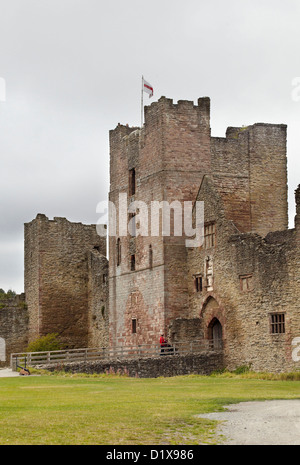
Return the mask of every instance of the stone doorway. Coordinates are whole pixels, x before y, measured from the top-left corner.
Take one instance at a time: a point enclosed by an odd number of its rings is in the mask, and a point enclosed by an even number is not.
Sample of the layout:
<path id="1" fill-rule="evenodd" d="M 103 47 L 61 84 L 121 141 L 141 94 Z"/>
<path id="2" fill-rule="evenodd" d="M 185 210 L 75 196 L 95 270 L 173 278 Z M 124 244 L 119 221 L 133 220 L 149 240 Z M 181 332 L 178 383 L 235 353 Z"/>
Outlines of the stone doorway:
<path id="1" fill-rule="evenodd" d="M 213 318 L 213 319 L 210 323 L 208 329 L 208 336 L 210 343 L 211 348 L 216 349 L 221 349 L 222 347 L 222 326 L 220 322 L 217 318 Z"/>

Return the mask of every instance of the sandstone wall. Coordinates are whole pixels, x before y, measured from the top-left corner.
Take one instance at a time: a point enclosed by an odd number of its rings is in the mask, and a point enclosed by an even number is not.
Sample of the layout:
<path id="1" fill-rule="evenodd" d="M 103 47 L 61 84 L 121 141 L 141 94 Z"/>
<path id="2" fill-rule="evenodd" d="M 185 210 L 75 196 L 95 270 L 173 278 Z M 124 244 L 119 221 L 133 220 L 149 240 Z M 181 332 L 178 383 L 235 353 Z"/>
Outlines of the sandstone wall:
<path id="1" fill-rule="evenodd" d="M 25 303 L 24 294 L 21 294 L 12 299 L 1 301 L 0 312 L 0 367 L 5 366 L 9 366 L 11 353 L 23 352 L 26 348 L 28 344 L 28 312 Z"/>
<path id="2" fill-rule="evenodd" d="M 174 200 L 185 201 L 194 201 L 203 175 L 210 167 L 210 102 L 208 98 L 199 99 L 196 106 L 192 102 L 180 101 L 174 105 L 171 99 L 162 98 L 145 109 L 145 126 L 141 129 L 118 125 L 110 134 L 110 199 L 117 207 L 117 219 L 120 211 L 118 203 L 119 194 L 128 194 L 128 203 L 142 201 L 146 203 L 149 213 L 152 200 L 159 202 L 165 201 L 170 203 Z M 161 332 L 165 332 L 170 321 L 179 316 L 188 315 L 188 300 L 186 274 L 186 250 L 184 237 L 163 236 L 160 215 L 160 228 L 157 234 L 152 234 L 150 213 L 148 219 L 148 234 L 140 235 L 135 238 L 128 236 L 110 237 L 109 289 L 110 309 L 110 336 L 111 344 L 123 344 L 129 342 L 140 341 L 152 343 L 157 342 Z M 129 171 L 135 168 L 136 186 L 135 193 L 130 195 Z M 117 246 L 120 238 L 122 262 L 117 266 Z M 135 255 L 135 270 L 131 270 L 130 256 Z M 132 320 L 136 320 L 137 332 L 132 333 Z"/>
<path id="3" fill-rule="evenodd" d="M 251 126 L 239 128 L 227 128 L 226 138 L 212 138 L 212 168 L 211 173 L 216 181 L 216 187 L 219 191 L 223 201 L 226 217 L 234 222 L 240 232 L 254 232 L 263 236 L 272 231 L 288 229 L 287 180 L 286 133 L 287 129 L 286 125 L 258 123 Z"/>
<path id="4" fill-rule="evenodd" d="M 108 259 L 96 250 L 94 250 L 88 253 L 88 317 L 88 347 L 97 348 L 108 347 L 109 339 L 109 326 L 108 303 Z"/>
<path id="5" fill-rule="evenodd" d="M 79 223 L 72 223 L 64 218 L 55 218 L 51 221 L 44 215 L 39 214 L 32 222 L 25 224 L 25 293 L 29 316 L 29 341 L 52 332 L 58 333 L 60 338 L 69 348 L 84 347 L 88 345 L 89 300 L 88 289 L 89 274 L 88 255 L 93 249 L 106 257 L 106 238 L 100 237 L 97 233 L 95 225 L 86 225 Z"/>
<path id="6" fill-rule="evenodd" d="M 207 178 L 203 184 L 198 198 L 205 202 L 205 221 L 215 221 L 216 227 L 215 248 L 188 249 L 188 258 L 190 307 L 190 317 L 198 319 L 198 337 L 208 338 L 212 336 L 211 325 L 216 318 L 221 324 L 224 349 L 224 364 L 231 369 L 244 364 L 250 365 L 253 369 L 277 372 L 299 370 L 299 361 L 293 360 L 294 341 L 300 334 L 300 285 L 300 270 L 299 233 L 298 229 L 280 231 L 270 233 L 264 238 L 256 234 L 238 234 L 233 224 L 226 219 L 224 203 L 214 187 L 213 181 Z M 271 316 L 273 314 L 284 314 L 285 322 L 285 331 L 279 334 L 271 332 Z M 213 279 L 211 287 L 207 288 L 207 276 L 206 263 L 208 256 L 213 262 Z M 196 292 L 193 279 L 196 274 L 203 276 L 203 291 Z M 249 282 L 249 289 L 243 288 L 241 280 L 244 276 Z"/>

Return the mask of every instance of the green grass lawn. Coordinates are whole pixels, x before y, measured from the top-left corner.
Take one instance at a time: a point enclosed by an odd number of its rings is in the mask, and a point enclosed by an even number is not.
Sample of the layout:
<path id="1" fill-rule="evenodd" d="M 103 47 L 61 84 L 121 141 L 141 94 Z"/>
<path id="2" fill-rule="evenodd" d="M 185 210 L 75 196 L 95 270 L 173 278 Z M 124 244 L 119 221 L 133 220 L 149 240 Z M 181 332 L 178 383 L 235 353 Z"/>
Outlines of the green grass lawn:
<path id="1" fill-rule="evenodd" d="M 104 445 L 177 445 L 214 444 L 218 439 L 215 435 L 215 422 L 195 417 L 198 414 L 222 410 L 224 405 L 251 400 L 280 399 L 300 398 L 300 381 L 267 380 L 240 376 L 228 377 L 223 375 L 206 377 L 194 375 L 170 378 L 140 379 L 117 376 L 77 376 L 43 375 L 0 379 L 0 445 Z"/>

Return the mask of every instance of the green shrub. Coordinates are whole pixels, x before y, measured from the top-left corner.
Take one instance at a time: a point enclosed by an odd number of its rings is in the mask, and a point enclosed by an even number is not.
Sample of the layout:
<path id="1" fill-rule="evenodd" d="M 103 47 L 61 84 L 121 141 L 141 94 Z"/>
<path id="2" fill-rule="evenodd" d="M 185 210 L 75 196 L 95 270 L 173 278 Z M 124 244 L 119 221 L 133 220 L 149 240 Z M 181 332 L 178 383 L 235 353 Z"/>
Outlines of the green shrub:
<path id="1" fill-rule="evenodd" d="M 37 352 L 50 351 L 61 350 L 63 349 L 63 345 L 58 339 L 58 334 L 56 333 L 52 333 L 38 338 L 37 339 L 29 344 L 26 350 L 26 352 Z"/>
<path id="2" fill-rule="evenodd" d="M 237 367 L 234 371 L 233 369 L 233 373 L 238 375 L 241 374 L 249 373 L 250 371 L 250 367 L 246 365 L 244 365 Z"/>

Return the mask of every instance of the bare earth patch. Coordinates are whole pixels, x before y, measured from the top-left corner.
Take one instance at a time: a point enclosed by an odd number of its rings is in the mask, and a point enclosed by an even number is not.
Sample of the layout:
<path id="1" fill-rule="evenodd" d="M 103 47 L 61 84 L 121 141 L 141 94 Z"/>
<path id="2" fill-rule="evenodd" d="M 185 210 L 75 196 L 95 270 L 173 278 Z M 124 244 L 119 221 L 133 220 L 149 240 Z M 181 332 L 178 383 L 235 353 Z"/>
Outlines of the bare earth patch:
<path id="1" fill-rule="evenodd" d="M 300 445 L 300 399 L 293 400 L 278 400 L 247 402 L 226 406 L 227 412 L 219 412 L 202 415 L 196 415 L 202 418 L 220 421 L 217 431 L 218 436 L 224 438 L 222 444 L 231 445 Z"/>

